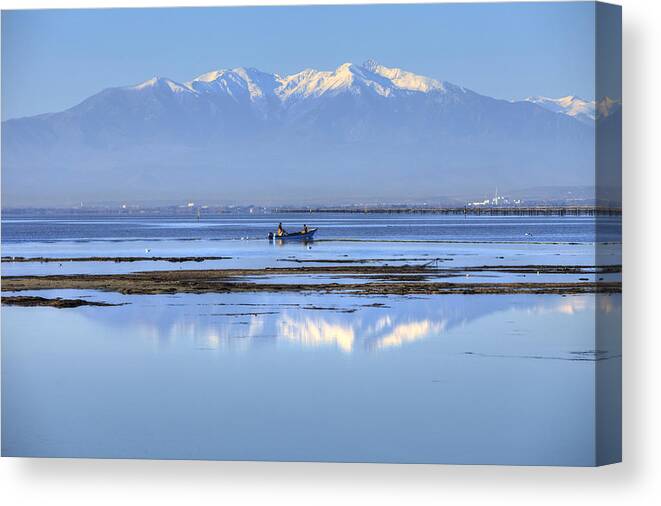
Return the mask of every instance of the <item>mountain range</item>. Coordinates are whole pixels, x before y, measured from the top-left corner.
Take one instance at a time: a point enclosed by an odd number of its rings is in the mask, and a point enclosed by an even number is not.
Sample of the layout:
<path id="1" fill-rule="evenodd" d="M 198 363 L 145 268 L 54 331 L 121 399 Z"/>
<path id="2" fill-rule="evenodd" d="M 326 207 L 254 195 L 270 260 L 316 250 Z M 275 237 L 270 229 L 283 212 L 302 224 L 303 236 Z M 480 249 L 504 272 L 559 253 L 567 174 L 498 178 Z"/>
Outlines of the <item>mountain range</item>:
<path id="1" fill-rule="evenodd" d="M 207 199 L 216 202 L 321 204 L 348 201 L 408 200 L 493 191 L 495 185 L 502 189 L 547 186 L 595 185 L 595 132 L 600 121 L 621 122 L 620 102 L 605 98 L 595 103 L 571 96 L 558 99 L 534 97 L 519 101 L 498 100 L 445 81 L 383 66 L 371 60 L 359 65 L 346 63 L 331 71 L 306 70 L 286 77 L 249 68 L 215 70 L 183 83 L 157 76 L 137 85 L 109 88 L 64 111 L 2 122 L 2 205 L 54 205 L 82 201 L 106 201 Z"/>

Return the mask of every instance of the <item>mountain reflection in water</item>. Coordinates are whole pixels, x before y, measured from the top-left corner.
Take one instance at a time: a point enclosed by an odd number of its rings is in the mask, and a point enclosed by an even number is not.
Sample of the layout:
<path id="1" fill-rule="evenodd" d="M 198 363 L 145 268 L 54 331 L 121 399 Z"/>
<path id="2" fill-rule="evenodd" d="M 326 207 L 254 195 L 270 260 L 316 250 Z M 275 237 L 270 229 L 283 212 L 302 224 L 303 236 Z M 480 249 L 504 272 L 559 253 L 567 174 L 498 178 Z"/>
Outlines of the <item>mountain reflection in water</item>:
<path id="1" fill-rule="evenodd" d="M 388 299 L 388 305 L 372 306 L 364 299 L 357 297 L 342 297 L 330 304 L 328 296 L 309 301 L 323 303 L 323 307 L 292 304 L 280 297 L 276 303 L 266 295 L 256 302 L 247 303 L 240 297 L 234 297 L 231 303 L 225 295 L 222 303 L 217 302 L 218 296 L 182 295 L 176 297 L 177 303 L 164 307 L 159 303 L 153 304 L 149 296 L 136 297 L 132 304 L 122 307 L 123 316 L 118 319 L 116 311 L 102 310 L 94 311 L 93 318 L 102 320 L 106 325 L 125 327 L 124 333 L 135 333 L 152 341 L 158 349 L 188 342 L 197 348 L 241 352 L 257 346 L 295 345 L 305 348 L 334 348 L 344 353 L 369 352 L 403 347 L 425 339 L 437 338 L 454 329 L 465 327 L 470 323 L 496 313 L 516 310 L 531 315 L 572 315 L 588 311 L 611 312 L 618 308 L 619 300 L 608 296 L 600 297 L 588 296 L 551 296 L 529 297 L 503 296 L 440 296 L 421 299 Z M 205 297 L 203 304 L 198 302 L 200 297 Z"/>
<path id="2" fill-rule="evenodd" d="M 328 317 L 311 317 L 285 314 L 279 321 L 280 337 L 299 343 L 305 346 L 335 345 L 344 352 L 352 352 L 357 344 L 361 343 L 366 350 L 379 349 L 397 346 L 442 333 L 446 324 L 445 320 L 433 321 L 428 319 L 397 323 L 390 315 L 379 318 L 375 324 L 365 325 L 363 319 L 357 319 L 343 323 L 330 322 Z"/>

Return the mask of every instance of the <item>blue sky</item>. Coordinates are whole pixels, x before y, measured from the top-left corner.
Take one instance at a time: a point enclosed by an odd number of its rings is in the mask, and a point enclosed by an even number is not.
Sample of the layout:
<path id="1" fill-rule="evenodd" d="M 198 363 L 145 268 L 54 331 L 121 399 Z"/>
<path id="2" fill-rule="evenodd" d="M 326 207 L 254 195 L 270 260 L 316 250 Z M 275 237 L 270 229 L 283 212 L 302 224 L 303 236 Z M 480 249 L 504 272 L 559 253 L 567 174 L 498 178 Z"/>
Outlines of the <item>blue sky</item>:
<path id="1" fill-rule="evenodd" d="M 59 111 L 72 106 L 107 87 L 137 83 L 157 75 L 183 82 L 212 69 L 249 66 L 286 75 L 306 68 L 331 69 L 346 61 L 361 62 L 371 57 L 386 66 L 394 66 L 458 84 L 490 96 L 513 99 L 534 95 L 557 97 L 572 94 L 588 99 L 594 98 L 594 3 L 394 5 L 224 8 L 2 11 L 2 119 Z"/>

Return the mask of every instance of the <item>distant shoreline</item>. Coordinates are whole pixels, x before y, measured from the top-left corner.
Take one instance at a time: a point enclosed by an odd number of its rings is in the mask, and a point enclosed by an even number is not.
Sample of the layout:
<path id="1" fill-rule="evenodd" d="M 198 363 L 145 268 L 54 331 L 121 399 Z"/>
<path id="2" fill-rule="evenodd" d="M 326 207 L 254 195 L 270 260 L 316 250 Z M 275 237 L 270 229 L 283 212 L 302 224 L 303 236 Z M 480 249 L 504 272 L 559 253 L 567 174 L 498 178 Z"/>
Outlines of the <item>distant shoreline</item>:
<path id="1" fill-rule="evenodd" d="M 574 206 L 560 205 L 541 205 L 539 206 L 473 206 L 457 207 L 405 206 L 365 206 L 309 207 L 302 206 L 292 207 L 271 207 L 245 206 L 229 207 L 195 206 L 131 207 L 127 208 L 111 207 L 40 208 L 2 208 L 2 215 L 14 217 L 31 216 L 170 216 L 200 218 L 223 215 L 245 215 L 266 216 L 274 214 L 422 214 L 488 216 L 622 216 L 622 207 L 579 205 Z"/>
<path id="2" fill-rule="evenodd" d="M 621 208 L 613 208 L 594 206 L 562 206 L 506 207 L 502 206 L 488 207 L 471 206 L 472 207 L 421 207 L 363 208 L 311 208 L 277 209 L 278 213 L 350 213 L 373 214 L 436 214 L 459 215 L 489 215 L 498 216 L 509 215 L 524 216 L 528 215 L 533 216 L 549 215 L 558 216 L 602 216 L 621 215 Z"/>

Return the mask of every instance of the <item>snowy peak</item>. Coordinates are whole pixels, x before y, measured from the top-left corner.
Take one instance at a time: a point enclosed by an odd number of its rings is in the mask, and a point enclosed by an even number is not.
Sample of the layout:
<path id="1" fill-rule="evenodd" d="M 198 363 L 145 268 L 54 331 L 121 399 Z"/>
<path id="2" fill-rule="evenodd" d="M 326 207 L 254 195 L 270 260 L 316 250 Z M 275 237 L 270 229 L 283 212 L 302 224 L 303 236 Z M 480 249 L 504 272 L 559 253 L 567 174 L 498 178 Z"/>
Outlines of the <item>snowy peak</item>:
<path id="1" fill-rule="evenodd" d="M 167 78 L 158 77 L 154 77 L 137 85 L 135 85 L 126 87 L 125 89 L 141 91 L 150 90 L 156 90 L 160 89 L 164 90 L 168 89 L 174 93 L 189 93 L 192 91 L 185 85 L 183 85 Z"/>
<path id="2" fill-rule="evenodd" d="M 281 85 L 277 91 L 278 96 L 284 101 L 291 99 L 314 97 L 318 97 L 325 94 L 333 94 L 343 90 L 349 89 L 355 85 L 355 75 L 352 63 L 344 63 L 333 71 L 319 71 L 312 69 L 308 69 L 282 79 Z"/>
<path id="3" fill-rule="evenodd" d="M 254 102 L 274 95 L 274 90 L 279 84 L 279 79 L 277 75 L 265 73 L 253 68 L 238 67 L 233 69 L 224 69 L 212 71 L 201 75 L 186 84 L 188 88 L 200 94 L 224 94 L 236 99 L 247 98 Z"/>
<path id="4" fill-rule="evenodd" d="M 283 101 L 311 97 L 319 97 L 323 95 L 333 95 L 344 92 L 355 94 L 371 93 L 384 97 L 392 97 L 416 93 L 429 93 L 435 91 L 445 92 L 449 90 L 461 92 L 466 92 L 463 88 L 396 68 L 390 68 L 379 64 L 373 60 L 368 60 L 361 65 L 357 65 L 350 62 L 343 63 L 333 71 L 320 71 L 312 69 L 308 69 L 282 79 L 282 86 L 275 92 Z"/>
<path id="5" fill-rule="evenodd" d="M 362 68 L 382 77 L 389 80 L 397 89 L 427 93 L 433 90 L 439 90 L 444 91 L 445 87 L 443 82 L 434 79 L 419 75 L 397 68 L 389 68 L 381 65 L 371 59 L 363 63 Z"/>
<path id="6" fill-rule="evenodd" d="M 568 115 L 587 123 L 594 121 L 595 117 L 595 105 L 593 101 L 587 101 L 575 96 L 567 96 L 559 98 L 552 98 L 536 96 L 527 98 L 524 100 L 538 105 L 550 111 Z"/>
<path id="7" fill-rule="evenodd" d="M 556 99 L 552 98 L 536 96 L 526 98 L 525 101 L 534 103 L 550 111 L 568 115 L 586 123 L 592 123 L 597 119 L 607 117 L 614 109 L 619 107 L 619 102 L 607 97 L 597 102 L 593 101 L 588 101 L 578 97 L 570 95 Z"/>
<path id="8" fill-rule="evenodd" d="M 358 95 L 371 92 L 384 97 L 390 96 L 392 91 L 392 84 L 386 80 L 355 64 L 348 62 L 341 65 L 333 71 L 319 71 L 310 69 L 286 78 L 280 91 L 281 98 L 285 101 L 294 98 L 319 97 L 323 95 L 331 96 L 346 92 Z"/>

